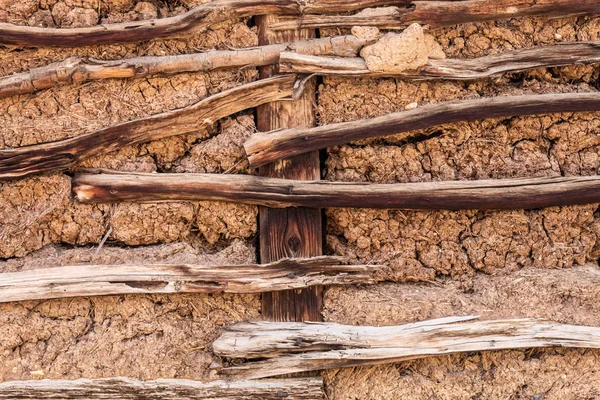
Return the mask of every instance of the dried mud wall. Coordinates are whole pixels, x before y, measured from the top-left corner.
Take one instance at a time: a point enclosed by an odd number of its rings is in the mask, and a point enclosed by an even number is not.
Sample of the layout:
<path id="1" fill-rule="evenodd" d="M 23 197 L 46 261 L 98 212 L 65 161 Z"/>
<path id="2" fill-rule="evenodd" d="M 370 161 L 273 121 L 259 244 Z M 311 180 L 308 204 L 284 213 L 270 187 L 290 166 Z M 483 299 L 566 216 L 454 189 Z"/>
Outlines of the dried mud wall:
<path id="1" fill-rule="evenodd" d="M 328 321 L 359 325 L 390 325 L 453 315 L 478 315 L 486 319 L 520 317 L 545 318 L 561 322 L 597 326 L 600 322 L 596 309 L 600 228 L 598 204 L 582 206 L 510 211 L 426 211 L 339 209 L 326 209 L 328 251 L 364 262 L 385 263 L 391 268 L 380 277 L 390 282 L 365 288 L 330 288 L 325 293 L 325 316 Z M 386 183 L 552 176 L 597 175 L 600 167 L 599 113 L 566 114 L 495 119 L 450 124 L 425 130 L 410 139 L 401 134 L 329 148 L 323 179 L 334 181 Z M 326 371 L 327 393 L 333 399 L 574 399 L 599 397 L 600 355 L 599 351 L 551 349 L 547 350 L 506 351 L 447 356 L 376 367 Z M 572 66 L 509 74 L 489 80 L 462 82 L 410 82 L 393 79 L 324 78 L 318 94 L 318 111 L 320 124 L 355 120 L 442 101 L 506 95 L 598 91 L 600 71 L 597 66 Z M 449 57 L 472 58 L 520 48 L 570 41 L 599 40 L 600 18 L 575 18 L 559 19 L 529 18 L 457 26 L 431 32 Z M 341 31 L 322 31 L 322 36 Z"/>
<path id="2" fill-rule="evenodd" d="M 220 361 L 209 351 L 222 326 L 241 320 L 259 317 L 261 297 L 224 295 L 142 295 L 85 298 L 0 304 L 0 380 L 49 378 L 66 379 L 125 376 L 142 379 L 181 378 L 208 380 L 214 376 L 208 366 Z M 216 264 L 237 264 L 255 262 L 256 207 L 210 202 L 143 204 L 85 205 L 72 201 L 70 175 L 58 173 L 0 184 L 0 261 L 0 273 L 80 263 L 177 262 Z M 122 122 L 190 105 L 212 94 L 257 79 L 256 70 L 249 70 L 202 73 L 187 73 L 166 77 L 152 76 L 142 79 L 115 79 L 58 87 L 33 94 L 0 99 L 0 148 L 23 146 L 72 137 Z M 98 167 L 126 171 L 245 173 L 248 165 L 243 162 L 242 142 L 255 130 L 253 112 L 245 112 L 220 121 L 209 128 L 186 135 L 124 148 L 115 153 L 87 160 L 77 167 Z M 249 47 L 257 44 L 256 32 L 243 21 L 216 24 L 208 32 L 183 40 L 167 40 L 72 49 L 27 49 L 0 47 L 0 75 L 6 75 L 45 65 L 73 55 L 107 60 L 146 55 L 186 54 L 204 50 Z M 200 2 L 176 2 L 97 1 L 0 0 L 0 21 L 25 25 L 64 28 L 164 17 L 183 13 Z M 96 250 L 103 238 L 108 239 L 101 249 Z"/>
<path id="3" fill-rule="evenodd" d="M 477 314 L 485 318 L 540 317 L 566 323 L 600 326 L 598 299 L 600 243 L 600 213 L 596 205 L 513 211 L 420 212 L 393 210 L 325 209 L 327 254 L 348 255 L 352 260 L 390 265 L 379 277 L 387 282 L 367 287 L 331 288 L 325 292 L 325 320 L 351 324 L 389 325 L 451 315 Z M 212 379 L 219 362 L 209 347 L 223 326 L 240 320 L 260 318 L 260 296 L 190 295 L 156 295 L 148 296 L 114 296 L 0 304 L 0 380 L 42 378 L 65 379 L 125 376 L 143 379 L 166 378 Z M 83 205 L 72 201 L 69 174 L 58 173 L 0 184 L 0 273 L 78 263 L 176 262 L 203 263 L 241 263 L 255 261 L 256 207 L 212 202 L 141 204 Z M 541 176 L 596 175 L 600 166 L 599 113 L 580 113 L 465 122 L 432 128 L 409 140 L 401 134 L 327 149 L 323 179 L 387 183 Z M 378 367 L 326 371 L 324 375 L 329 399 L 533 399 L 599 398 L 600 355 L 599 351 L 553 349 L 491 352 L 432 358 Z M 259 78 L 255 68 L 204 73 L 185 73 L 167 77 L 95 81 L 78 86 L 70 85 L 0 100 L 0 148 L 22 146 L 77 136 L 114 124 L 192 104 L 208 96 Z M 410 82 L 392 79 L 323 78 L 318 89 L 317 113 L 321 124 L 360 119 L 435 102 L 511 94 L 597 91 L 600 87 L 600 71 L 597 66 L 578 66 L 514 73 L 490 80 L 466 82 Z M 78 166 L 126 171 L 249 173 L 241 143 L 256 130 L 252 111 L 232 116 L 193 134 L 127 147 L 108 155 L 90 159 Z M 529 18 L 458 26 L 432 32 L 448 57 L 473 57 L 542 44 L 600 39 L 600 18 L 543 19 Z M 27 49 L 0 47 L 0 75 L 7 75 L 75 56 L 109 60 L 146 55 L 174 55 L 213 49 L 252 47 L 257 44 L 256 30 L 245 21 L 222 23 L 186 40 L 167 40 L 73 49 Z M 64 28 L 178 15 L 200 2 L 49 0 L 0 1 L 0 20 L 18 24 Z M 321 37 L 347 32 L 340 30 L 321 30 Z"/>

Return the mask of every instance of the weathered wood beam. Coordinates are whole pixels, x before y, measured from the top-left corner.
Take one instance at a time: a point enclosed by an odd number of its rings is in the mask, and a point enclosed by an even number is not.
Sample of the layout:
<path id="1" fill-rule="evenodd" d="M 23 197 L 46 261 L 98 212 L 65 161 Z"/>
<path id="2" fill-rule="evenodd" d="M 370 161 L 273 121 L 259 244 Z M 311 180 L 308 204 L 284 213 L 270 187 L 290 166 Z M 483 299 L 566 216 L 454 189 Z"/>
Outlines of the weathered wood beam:
<path id="1" fill-rule="evenodd" d="M 259 256 L 262 263 L 272 262 L 285 257 L 311 257 L 323 254 L 323 239 L 321 210 L 301 207 L 297 208 L 277 208 L 259 207 L 258 227 L 259 233 Z M 263 293 L 261 300 L 262 318 L 278 321 L 321 321 L 323 304 L 322 286 L 314 286 L 306 289 Z M 312 78 L 307 81 L 307 89 L 296 101 L 273 102 L 256 108 L 256 127 L 261 131 L 298 127 L 311 127 L 316 125 L 316 117 L 314 107 L 316 100 L 316 79 Z M 259 175 L 270 177 L 303 180 L 320 180 L 320 162 L 318 152 L 308 152 L 304 154 L 265 165 L 258 170 Z M 317 34 L 315 30 L 294 29 L 276 32 L 268 29 L 270 23 L 280 20 L 276 15 L 264 15 L 255 19 L 258 30 L 258 45 L 268 45 L 285 42 L 292 42 L 314 38 Z M 261 77 L 278 75 L 278 65 L 269 65 L 258 69 Z M 334 0 L 336 4 L 344 0 Z"/>
<path id="2" fill-rule="evenodd" d="M 481 79 L 505 73 L 548 67 L 555 67 L 578 64 L 592 64 L 600 62 L 600 41 L 582 42 L 560 43 L 548 46 L 541 46 L 511 51 L 499 54 L 470 59 L 430 59 L 426 65 L 416 70 L 397 73 L 386 73 L 370 71 L 362 57 L 335 57 L 286 51 L 281 53 L 279 61 L 281 72 L 325 75 L 378 76 L 392 76 L 407 79 L 421 80 L 434 79 L 464 80 Z"/>
<path id="3" fill-rule="evenodd" d="M 279 63 L 279 56 L 282 51 L 291 51 L 305 54 L 349 57 L 356 56 L 361 48 L 370 42 L 351 35 L 300 41 L 293 43 L 268 45 L 245 49 L 167 56 L 152 56 L 110 61 L 105 61 L 86 58 L 71 57 L 59 62 L 20 73 L 0 78 L 0 98 L 33 92 L 61 85 L 78 84 L 94 80 L 121 78 L 138 78 L 156 74 L 173 74 L 187 72 L 209 71 L 225 68 L 255 67 Z"/>
<path id="4" fill-rule="evenodd" d="M 272 208 L 295 207 L 341 207 L 364 208 L 390 208 L 428 210 L 433 209 L 531 209 L 556 206 L 588 204 L 600 202 L 600 176 L 554 177 L 488 180 L 384 184 L 304 181 L 241 175 L 194 174 L 77 174 L 73 182 L 73 190 L 77 200 L 84 203 L 115 202 L 125 201 L 140 202 L 175 201 L 225 201 L 264 205 Z"/>
<path id="5" fill-rule="evenodd" d="M 437 28 L 458 24 L 532 16 L 560 17 L 578 15 L 594 15 L 600 13 L 597 0 L 464 0 L 460 1 L 413 1 L 410 7 L 403 8 L 393 7 L 382 8 L 376 13 L 359 13 L 355 15 L 305 15 L 299 18 L 292 18 L 270 25 L 271 30 L 285 30 L 295 27 L 310 28 L 368 26 L 373 26 L 386 29 L 401 29 L 413 23 L 427 25 L 431 28 Z"/>
<path id="6" fill-rule="evenodd" d="M 257 167 L 281 158 L 351 142 L 357 140 L 390 135 L 461 121 L 469 121 L 490 118 L 569 112 L 583 112 L 600 111 L 600 92 L 576 93 L 505 96 L 456 101 L 427 105 L 410 110 L 392 113 L 380 117 L 326 125 L 313 128 L 298 128 L 258 133 L 249 138 L 244 145 L 251 167 Z"/>
<path id="7" fill-rule="evenodd" d="M 221 381 L 203 382 L 180 379 L 164 379 L 145 381 L 122 377 L 114 378 L 66 380 L 51 380 L 11 381 L 0 383 L 0 399 L 64 399 L 125 399 L 164 400 L 187 399 L 230 399 L 234 400 L 263 399 L 279 400 L 286 399 L 293 400 L 297 399 L 314 400 L 323 398 L 321 378 L 299 378 L 268 380 L 236 381 Z"/>
<path id="8" fill-rule="evenodd" d="M 164 293 L 259 293 L 269 291 L 297 289 L 319 285 L 374 284 L 373 272 L 383 267 L 375 265 L 344 265 L 342 258 L 322 256 L 305 259 L 287 259 L 267 264 L 234 265 L 230 266 L 211 266 L 179 264 L 109 265 L 77 265 L 38 269 L 0 274 L 0 302 L 87 296 Z"/>
<path id="9" fill-rule="evenodd" d="M 298 89 L 294 75 L 286 75 L 257 81 L 236 87 L 206 98 L 190 106 L 123 123 L 80 136 L 59 141 L 11 149 L 0 150 L 0 182 L 29 176 L 41 173 L 68 169 L 80 160 L 96 155 L 108 153 L 129 145 L 194 132 L 212 124 L 220 119 L 240 111 L 287 97 L 293 97 Z"/>
<path id="10" fill-rule="evenodd" d="M 307 371 L 396 362 L 451 353 L 509 349 L 552 347 L 600 348 L 600 328 L 594 327 L 560 324 L 531 319 L 516 319 L 489 321 L 474 321 L 474 317 L 451 317 L 397 326 L 376 327 L 372 326 L 352 326 L 329 323 L 285 323 L 261 322 L 237 324 L 225 331 L 213 344 L 214 353 L 225 357 L 242 358 L 268 358 L 264 361 L 250 362 L 227 368 L 222 372 L 246 379 L 253 379 Z"/>
<path id="11" fill-rule="evenodd" d="M 185 37 L 206 30 L 209 26 L 225 20 L 260 15 L 296 15 L 334 13 L 353 11 L 368 7 L 387 5 L 406 5 L 411 2 L 407 0 L 334 0 L 315 0 L 301 3 L 297 0 L 215 0 L 196 7 L 183 14 L 173 17 L 112 24 L 103 24 L 91 27 L 59 29 L 22 26 L 5 23 L 0 23 L 0 44 L 37 47 L 48 46 L 58 46 L 71 47 L 130 42 L 171 37 Z"/>

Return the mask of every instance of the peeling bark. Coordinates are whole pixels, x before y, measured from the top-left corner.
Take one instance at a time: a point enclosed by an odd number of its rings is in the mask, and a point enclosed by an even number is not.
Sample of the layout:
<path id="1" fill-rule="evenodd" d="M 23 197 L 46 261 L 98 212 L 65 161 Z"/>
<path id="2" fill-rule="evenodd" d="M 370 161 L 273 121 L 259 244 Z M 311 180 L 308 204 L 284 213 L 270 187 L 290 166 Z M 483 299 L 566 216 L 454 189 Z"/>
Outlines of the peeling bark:
<path id="1" fill-rule="evenodd" d="M 371 26 L 386 29 L 401 29 L 413 23 L 427 25 L 431 28 L 437 28 L 459 24 L 531 16 L 562 17 L 580 15 L 594 15 L 600 12 L 597 1 L 593 0 L 464 0 L 460 1 L 415 1 L 411 2 L 412 7 L 405 8 L 389 7 L 377 13 L 360 13 L 353 15 L 305 15 L 300 18 L 293 18 L 270 25 L 270 29 L 277 30 L 283 30 L 297 28 L 321 28 L 363 26 Z"/>
<path id="2" fill-rule="evenodd" d="M 57 86 L 72 84 L 80 84 L 94 80 L 121 78 L 138 78 L 156 74 L 173 74 L 187 72 L 209 71 L 226 68 L 256 67 L 278 63 L 280 53 L 287 50 L 305 54 L 348 57 L 356 56 L 361 48 L 370 41 L 350 35 L 308 40 L 291 43 L 262 46 L 246 49 L 223 51 L 211 51 L 203 53 L 168 56 L 152 56 L 110 61 L 73 57 L 42 67 L 0 78 L 0 98 L 33 92 Z"/>
<path id="3" fill-rule="evenodd" d="M 303 259 L 286 259 L 268 264 L 261 264 L 218 266 L 156 264 L 148 265 L 76 265 L 0 274 L 0 302 L 87 296 L 131 294 L 174 293 L 256 293 L 303 288 L 318 285 L 338 285 L 375 283 L 371 273 L 382 267 L 375 265 L 344 265 L 341 258 L 323 256 Z"/>
<path id="4" fill-rule="evenodd" d="M 303 181 L 242 175 L 194 174 L 141 174 L 77 174 L 73 182 L 73 191 L 78 201 L 85 203 L 114 202 L 205 201 L 226 201 L 261 205 L 273 208 L 296 207 L 310 207 L 319 208 L 328 207 L 426 209 L 530 209 L 557 206 L 587 204 L 600 202 L 600 176 L 509 179 L 386 184 L 325 182 L 321 181 Z"/>
<path id="5" fill-rule="evenodd" d="M 196 7 L 181 15 L 165 18 L 131 22 L 99 25 L 90 27 L 61 29 L 20 26 L 7 23 L 0 23 L 0 44 L 37 47 L 52 46 L 74 47 L 140 41 L 161 38 L 183 38 L 205 30 L 211 25 L 225 20 L 260 15 L 296 15 L 332 13 L 353 11 L 368 7 L 387 5 L 408 5 L 410 0 L 354 0 L 350 1 L 338 0 L 315 0 L 307 2 L 294 0 L 215 0 Z"/>
<path id="6" fill-rule="evenodd" d="M 0 182 L 52 171 L 67 170 L 79 161 L 91 156 L 108 153 L 126 146 L 193 132 L 210 125 L 220 119 L 240 111 L 273 101 L 293 96 L 297 89 L 294 75 L 286 75 L 257 81 L 224 91 L 185 108 L 166 112 L 112 126 L 95 132 L 64 140 L 12 149 L 0 150 Z"/>
<path id="7" fill-rule="evenodd" d="M 239 378 L 252 379 L 326 369 L 390 363 L 451 353 L 509 349 L 551 347 L 600 348 L 600 328 L 583 326 L 559 324 L 532 319 L 514 319 L 490 321 L 472 321 L 477 317 L 450 317 L 403 325 L 382 327 L 341 325 L 332 323 L 292 323 L 260 322 L 236 324 L 229 328 L 213 343 L 213 350 L 220 356 L 238 358 L 267 358 L 263 361 L 250 362 L 227 368 L 222 372 Z"/>
<path id="8" fill-rule="evenodd" d="M 247 140 L 244 146 L 251 167 L 257 167 L 281 158 L 364 139 L 412 131 L 450 123 L 491 118 L 571 112 L 581 112 L 600 111 L 600 93 L 576 93 L 533 95 L 505 96 L 448 102 L 428 105 L 411 110 L 392 113 L 380 117 L 326 125 L 313 128 L 296 128 L 255 134 Z"/>
<path id="9" fill-rule="evenodd" d="M 280 72 L 327 75 L 389 76 L 418 80 L 436 79 L 465 80 L 481 79 L 509 72 L 523 71 L 537 68 L 554 67 L 579 64 L 594 64 L 600 62 L 600 41 L 584 42 L 561 43 L 549 46 L 542 46 L 506 52 L 499 54 L 470 59 L 430 59 L 426 65 L 416 70 L 397 73 L 390 73 L 370 71 L 362 57 L 328 57 L 323 55 L 309 54 L 301 54 L 287 51 L 280 53 Z"/>

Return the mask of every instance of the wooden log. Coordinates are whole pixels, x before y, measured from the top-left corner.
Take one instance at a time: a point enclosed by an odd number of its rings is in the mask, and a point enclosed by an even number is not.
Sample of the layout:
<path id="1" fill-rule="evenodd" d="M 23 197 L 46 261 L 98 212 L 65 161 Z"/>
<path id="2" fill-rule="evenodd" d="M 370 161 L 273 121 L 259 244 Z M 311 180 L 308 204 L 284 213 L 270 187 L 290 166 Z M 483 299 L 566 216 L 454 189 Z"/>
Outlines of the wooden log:
<path id="1" fill-rule="evenodd" d="M 475 321 L 473 316 L 461 317 L 450 317 L 396 326 L 377 327 L 340 325 L 332 323 L 285 323 L 261 322 L 237 324 L 225 331 L 213 344 L 214 353 L 225 357 L 244 358 L 267 358 L 265 361 L 250 362 L 227 368 L 222 372 L 246 379 L 253 379 L 307 371 L 397 362 L 452 353 L 510 349 L 552 347 L 600 348 L 600 328 L 596 327 L 558 324 L 534 319 L 515 319 L 488 321 Z"/>
<path id="2" fill-rule="evenodd" d="M 323 398 L 322 387 L 322 379 L 316 377 L 312 378 L 302 378 L 250 381 L 233 381 L 229 382 L 221 381 L 203 382 L 180 379 L 161 379 L 149 381 L 143 381 L 122 377 L 114 378 L 65 380 L 51 380 L 11 381 L 0 383 L 0 399 L 62 399 L 66 400 L 79 399 L 125 399 L 164 400 L 187 399 L 267 399 L 278 400 L 287 399 L 291 400 L 300 399 L 310 400 Z"/>
<path id="3" fill-rule="evenodd" d="M 305 259 L 285 259 L 268 264 L 256 265 L 211 266 L 180 264 L 122 265 L 78 265 L 38 269 L 0 274 L 0 302 L 87 296 L 131 294 L 174 293 L 258 293 L 269 291 L 297 289 L 319 285 L 374 284 L 372 272 L 383 267 L 375 265 L 344 265 L 342 258 L 322 256 Z"/>
<path id="4" fill-rule="evenodd" d="M 408 5 L 410 0 L 315 0 L 306 3 L 295 0 L 215 0 L 196 7 L 181 15 L 166 18 L 110 24 L 103 24 L 89 27 L 60 29 L 23 26 L 0 22 L 0 44 L 37 47 L 48 46 L 57 46 L 72 47 L 131 42 L 161 38 L 184 38 L 206 30 L 209 26 L 226 20 L 266 14 L 281 15 L 297 15 L 331 13 L 354 11 L 367 7 L 386 5 Z"/>
<path id="5" fill-rule="evenodd" d="M 410 110 L 392 113 L 382 116 L 368 119 L 325 125 L 313 128 L 296 128 L 255 134 L 245 142 L 244 147 L 251 167 L 257 167 L 281 158 L 358 140 L 407 132 L 460 121 L 468 121 L 492 118 L 570 112 L 583 112 L 600 111 L 600 92 L 576 93 L 504 96 L 447 102 L 423 106 Z"/>
<path id="6" fill-rule="evenodd" d="M 255 67 L 279 63 L 279 56 L 282 51 L 291 51 L 306 54 L 349 57 L 357 55 L 359 50 L 370 41 L 349 35 L 344 36 L 314 39 L 284 44 L 277 44 L 244 49 L 169 56 L 152 56 L 110 61 L 105 61 L 86 58 L 71 57 L 59 62 L 24 72 L 0 78 L 0 98 L 33 92 L 61 85 L 78 84 L 94 80 L 121 78 L 138 78 L 156 74 L 173 74 L 187 72 L 209 71 L 225 68 Z"/>
<path id="7" fill-rule="evenodd" d="M 311 257 L 323 254 L 322 243 L 322 221 L 320 208 L 308 208 L 274 209 L 263 206 L 259 208 L 259 256 L 262 263 L 272 262 L 284 257 Z M 322 321 L 322 288 L 317 286 L 301 290 L 269 292 L 262 295 L 262 318 L 280 321 Z M 316 126 L 315 112 L 313 106 L 316 102 L 316 79 L 309 79 L 308 86 L 302 96 L 293 102 L 274 102 L 258 107 L 256 111 L 256 122 L 258 131 L 267 131 L 283 128 Z M 262 176 L 303 180 L 320 180 L 320 162 L 318 152 L 309 152 L 298 156 L 263 166 L 258 172 Z M 257 18 L 259 45 L 267 45 L 283 42 L 292 42 L 309 39 L 316 36 L 316 31 L 291 29 L 277 33 L 268 29 L 269 24 L 278 20 L 273 14 Z M 259 69 L 261 78 L 278 74 L 278 65 L 271 65 Z M 334 0 L 339 6 L 344 0 Z"/>
<path id="8" fill-rule="evenodd" d="M 460 1 L 413 1 L 410 7 L 405 8 L 389 7 L 376 14 L 372 13 L 359 13 L 355 15 L 305 15 L 299 18 L 291 18 L 270 25 L 271 30 L 285 30 L 295 27 L 310 28 L 366 26 L 372 26 L 387 29 L 401 29 L 413 23 L 427 25 L 431 28 L 437 28 L 459 24 L 531 16 L 544 16 L 553 18 L 570 16 L 597 15 L 600 11 L 596 0 L 464 0 Z"/>
<path id="9" fill-rule="evenodd" d="M 386 73 L 370 71 L 362 57 L 335 57 L 312 54 L 303 54 L 286 51 L 280 54 L 280 71 L 290 73 L 315 74 L 321 75 L 366 76 L 372 77 L 383 76 L 391 76 L 404 79 L 423 80 L 434 79 L 469 80 L 486 78 L 500 74 L 546 67 L 557 67 L 569 65 L 582 64 L 586 65 L 600 63 L 600 40 L 590 42 L 581 42 L 561 43 L 549 46 L 541 46 L 511 51 L 499 54 L 470 59 L 430 59 L 426 65 L 416 70 L 397 73 Z"/>
<path id="10" fill-rule="evenodd" d="M 295 78 L 292 74 L 257 81 L 236 87 L 206 98 L 199 102 L 190 106 L 123 123 L 69 139 L 12 149 L 0 149 L 0 182 L 29 176 L 41 173 L 68 169 L 80 160 L 96 155 L 108 153 L 130 145 L 193 132 L 210 125 L 224 117 L 255 106 L 295 95 Z"/>
<path id="11" fill-rule="evenodd" d="M 467 181 L 455 181 L 385 184 L 305 181 L 238 175 L 196 174 L 121 174 L 117 175 L 103 174 L 81 174 L 74 177 L 73 190 L 78 202 L 89 203 L 131 201 L 138 202 L 177 201 L 227 201 L 261 205 L 273 208 L 294 207 L 332 207 L 412 209 L 423 210 L 446 209 L 452 210 L 467 209 L 531 209 L 555 206 L 590 204 L 600 202 L 600 176 L 554 177 Z"/>

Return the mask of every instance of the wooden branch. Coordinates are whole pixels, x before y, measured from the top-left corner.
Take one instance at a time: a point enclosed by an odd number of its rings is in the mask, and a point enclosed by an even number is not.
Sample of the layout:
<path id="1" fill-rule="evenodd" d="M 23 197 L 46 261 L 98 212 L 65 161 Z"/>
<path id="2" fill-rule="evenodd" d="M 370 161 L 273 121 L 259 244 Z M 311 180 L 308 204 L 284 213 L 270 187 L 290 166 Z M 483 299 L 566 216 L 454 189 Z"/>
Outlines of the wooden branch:
<path id="1" fill-rule="evenodd" d="M 372 26 L 384 29 L 401 29 L 413 23 L 417 23 L 435 28 L 459 24 L 531 16 L 561 17 L 579 15 L 594 15 L 600 12 L 597 0 L 464 0 L 460 1 L 412 1 L 411 7 L 405 8 L 389 7 L 385 9 L 380 9 L 378 13 L 359 13 L 355 15 L 305 15 L 299 18 L 289 19 L 269 25 L 272 30 L 286 30 L 294 27 L 311 28 L 366 26 Z"/>
<path id="2" fill-rule="evenodd" d="M 546 67 L 555 67 L 578 64 L 592 64 L 600 62 L 600 41 L 582 42 L 561 43 L 549 46 L 542 46 L 506 52 L 499 54 L 470 59 L 430 59 L 426 65 L 415 71 L 404 71 L 400 73 L 385 73 L 370 71 L 362 57 L 328 57 L 321 55 L 301 54 L 287 51 L 280 54 L 280 72 L 326 75 L 391 76 L 407 79 L 423 80 L 431 79 L 468 80 L 486 78 L 500 74 Z"/>
<path id="3" fill-rule="evenodd" d="M 303 181 L 240 175 L 196 174 L 80 174 L 75 176 L 72 189 L 78 201 L 86 203 L 130 201 L 143 202 L 172 201 L 227 201 L 263 205 L 274 208 L 293 207 L 297 206 L 314 207 L 391 208 L 428 210 L 433 209 L 531 209 L 556 206 L 588 204 L 600 202 L 600 176 L 554 177 L 515 179 L 385 184 L 324 182 L 318 181 Z"/>
<path id="4" fill-rule="evenodd" d="M 227 20 L 265 14 L 284 15 L 297 15 L 331 13 L 354 11 L 367 7 L 386 5 L 405 5 L 411 2 L 407 0 L 354 0 L 350 1 L 338 0 L 314 0 L 304 4 L 296 0 L 216 0 L 198 6 L 183 14 L 172 17 L 140 21 L 99 25 L 90 27 L 61 29 L 20 26 L 7 23 L 0 23 L 0 44 L 38 47 L 47 46 L 57 46 L 72 47 L 131 42 L 161 38 L 186 37 L 205 30 L 211 25 Z"/>
<path id="5" fill-rule="evenodd" d="M 291 51 L 307 54 L 349 57 L 357 55 L 360 49 L 371 41 L 349 35 L 307 40 L 293 43 L 262 46 L 246 49 L 226 51 L 212 51 L 201 53 L 170 56 L 152 56 L 110 61 L 97 60 L 86 58 L 71 57 L 59 62 L 24 72 L 0 78 L 0 98 L 33 92 L 57 86 L 71 84 L 79 84 L 90 81 L 103 79 L 143 77 L 156 74 L 173 74 L 187 72 L 209 71 L 225 68 L 255 67 L 279 63 L 279 56 L 282 51 Z"/>
<path id="6" fill-rule="evenodd" d="M 570 112 L 581 112 L 600 111 L 600 92 L 578 93 L 508 96 L 455 101 L 429 105 L 406 111 L 391 113 L 380 117 L 326 125 L 313 128 L 296 128 L 256 134 L 249 138 L 244 145 L 251 167 L 257 167 L 280 158 L 363 139 L 383 136 L 416 130 L 461 121 L 469 121 L 490 118 Z"/>
<path id="7" fill-rule="evenodd" d="M 166 264 L 136 265 L 79 265 L 47 268 L 0 274 L 0 302 L 87 296 L 163 293 L 256 293 L 304 288 L 319 285 L 374 284 L 372 272 L 383 267 L 375 265 L 344 265 L 341 258 L 323 256 L 305 259 L 286 259 L 268 264 L 254 265 L 213 266 Z"/>
<path id="8" fill-rule="evenodd" d="M 29 176 L 41 173 L 68 169 L 81 160 L 91 156 L 108 153 L 130 145 L 198 131 L 224 117 L 255 106 L 295 95 L 295 78 L 292 74 L 257 81 L 234 88 L 206 98 L 196 104 L 177 110 L 165 112 L 148 117 L 119 124 L 91 133 L 64 140 L 12 149 L 0 150 L 0 182 Z"/>
<path id="9" fill-rule="evenodd" d="M 253 379 L 316 370 L 396 362 L 451 353 L 509 349 L 551 347 L 600 348 L 600 328 L 559 324 L 531 319 L 521 319 L 486 321 L 472 321 L 475 317 L 447 317 L 445 318 L 397 326 L 378 327 L 370 326 L 352 326 L 329 323 L 285 323 L 261 322 L 237 324 L 227 330 L 213 344 L 214 353 L 225 357 L 244 358 L 267 358 L 267 360 L 247 363 L 224 369 L 225 373 L 248 379 Z"/>
<path id="10" fill-rule="evenodd" d="M 67 380 L 50 380 L 12 381 L 0 383 L 0 399 L 62 399 L 66 400 L 79 399 L 125 399 L 164 400 L 187 399 L 266 399 L 277 400 L 288 399 L 292 400 L 299 399 L 311 400 L 323 398 L 321 378 L 300 378 L 252 381 L 237 381 L 227 382 L 223 381 L 203 382 L 179 379 L 161 379 L 149 381 L 142 381 L 129 378 L 117 377 L 115 378 Z"/>

